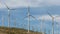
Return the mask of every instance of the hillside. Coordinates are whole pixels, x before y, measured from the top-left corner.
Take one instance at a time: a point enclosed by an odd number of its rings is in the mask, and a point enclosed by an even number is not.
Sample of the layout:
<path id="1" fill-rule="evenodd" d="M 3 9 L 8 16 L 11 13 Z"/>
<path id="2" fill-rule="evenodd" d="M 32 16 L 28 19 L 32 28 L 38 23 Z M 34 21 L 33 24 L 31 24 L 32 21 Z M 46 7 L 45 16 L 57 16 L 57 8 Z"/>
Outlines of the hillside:
<path id="1" fill-rule="evenodd" d="M 13 34 L 27 34 L 27 30 L 26 29 L 18 28 L 10 28 L 4 27 L 0 27 L 0 34 L 10 34 L 8 33 Z M 30 31 L 30 34 L 43 34 L 39 32 L 38 32 Z"/>

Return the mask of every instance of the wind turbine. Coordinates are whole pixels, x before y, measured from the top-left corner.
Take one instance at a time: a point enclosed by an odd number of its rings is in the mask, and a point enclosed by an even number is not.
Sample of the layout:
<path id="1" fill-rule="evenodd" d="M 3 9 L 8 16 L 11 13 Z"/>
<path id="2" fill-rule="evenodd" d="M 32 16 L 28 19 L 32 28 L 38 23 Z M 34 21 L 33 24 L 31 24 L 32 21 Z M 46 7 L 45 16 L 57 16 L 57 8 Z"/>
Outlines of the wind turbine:
<path id="1" fill-rule="evenodd" d="M 4 4 L 8 10 L 8 28 L 11 28 L 10 27 L 10 10 L 14 10 L 16 9 L 12 9 L 8 7 L 6 3 L 4 3 Z M 10 34 L 10 32 L 8 33 Z M 10 29 L 8 29 L 8 30 L 9 30 Z"/>
<path id="2" fill-rule="evenodd" d="M 34 34 L 34 26 L 32 24 L 31 28 L 32 27 L 33 34 Z"/>
<path id="3" fill-rule="evenodd" d="M 27 25 L 23 23 L 18 25 L 22 27 L 20 28 L 26 29 L 27 27 Z"/>
<path id="4" fill-rule="evenodd" d="M 17 27 L 16 26 L 16 17 L 14 20 L 14 24 L 13 28 Z M 14 28 L 13 31 L 14 33 Z"/>
<path id="5" fill-rule="evenodd" d="M 52 18 L 52 34 L 54 34 L 54 19 L 55 17 L 60 17 L 58 16 L 53 17 L 55 16 L 52 16 L 48 11 L 48 15 Z"/>
<path id="6" fill-rule="evenodd" d="M 59 27 L 60 23 L 59 25 L 58 22 L 56 22 L 57 30 L 59 30 L 58 25 Z M 57 31 L 57 34 L 59 34 L 59 31 Z M 55 16 L 58 17 L 60 18 L 60 16 Z"/>
<path id="7" fill-rule="evenodd" d="M 31 25 L 32 30 L 34 33 L 35 30 L 35 26 L 37 30 L 38 26 L 34 25 Z"/>
<path id="8" fill-rule="evenodd" d="M 42 17 L 42 23 L 41 21 L 42 24 L 40 25 L 44 25 L 41 27 L 44 27 L 45 23 L 44 22 L 44 17 Z M 46 33 L 46 28 L 44 28 L 44 32 Z M 41 31 L 42 33 L 42 30 Z"/>
<path id="9" fill-rule="evenodd" d="M 30 17 L 34 18 L 35 20 L 35 17 L 31 15 L 30 14 L 30 7 L 26 8 L 28 9 L 27 12 L 28 10 L 27 15 L 27 16 L 23 18 L 29 17 L 28 18 L 28 34 L 29 34 L 30 30 L 29 32 L 30 28 Z"/>
<path id="10" fill-rule="evenodd" d="M 8 27 L 10 27 L 10 10 L 14 10 L 16 9 L 12 9 L 8 7 L 6 3 L 4 3 L 4 4 L 8 10 Z"/>
<path id="11" fill-rule="evenodd" d="M 32 31 L 34 31 L 34 25 L 30 26 L 32 27 Z"/>
<path id="12" fill-rule="evenodd" d="M 40 25 L 40 31 L 42 31 L 42 25 Z M 39 22 L 41 22 L 40 20 L 40 16 L 39 18 Z M 41 23 L 41 24 L 42 24 L 43 23 Z"/>
<path id="13" fill-rule="evenodd" d="M 14 29 L 16 26 L 16 17 L 14 20 Z"/>
<path id="14" fill-rule="evenodd" d="M 42 17 L 42 20 L 40 18 L 39 16 L 39 22 L 42 22 L 39 24 L 41 24 L 40 27 L 40 32 L 42 32 L 42 26 L 43 28 L 42 23 L 44 24 L 44 17 Z M 40 21 L 40 20 L 41 20 L 41 21 Z"/>
<path id="15" fill-rule="evenodd" d="M 52 18 L 52 34 L 54 34 L 54 18 L 48 11 L 48 15 Z"/>

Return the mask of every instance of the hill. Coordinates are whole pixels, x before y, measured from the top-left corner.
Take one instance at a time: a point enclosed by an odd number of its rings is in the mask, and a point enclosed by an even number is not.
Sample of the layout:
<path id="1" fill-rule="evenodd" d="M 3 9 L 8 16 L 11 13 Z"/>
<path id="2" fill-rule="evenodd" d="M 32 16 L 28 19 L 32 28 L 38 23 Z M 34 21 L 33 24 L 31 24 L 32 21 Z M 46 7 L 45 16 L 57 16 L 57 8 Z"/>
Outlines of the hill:
<path id="1" fill-rule="evenodd" d="M 4 27 L 0 27 L 0 34 L 27 34 L 27 30 L 26 29 L 18 28 L 12 28 Z M 31 30 L 30 29 L 30 33 L 28 34 L 43 34 L 40 32 L 35 32 Z"/>

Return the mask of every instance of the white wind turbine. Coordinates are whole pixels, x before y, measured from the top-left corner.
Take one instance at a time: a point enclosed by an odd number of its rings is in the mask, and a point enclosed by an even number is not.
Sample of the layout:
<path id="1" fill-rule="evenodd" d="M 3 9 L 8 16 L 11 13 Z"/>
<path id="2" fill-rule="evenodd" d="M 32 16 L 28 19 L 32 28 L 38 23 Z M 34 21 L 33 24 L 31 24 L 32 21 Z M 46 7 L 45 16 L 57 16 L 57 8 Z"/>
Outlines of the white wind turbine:
<path id="1" fill-rule="evenodd" d="M 15 23 L 17 23 L 16 20 L 18 18 L 14 18 L 14 24 L 13 29 L 14 27 L 15 29 L 17 24 Z M 15 32 L 15 31 L 14 28 L 13 31 L 11 32 Z"/>
<path id="2" fill-rule="evenodd" d="M 59 34 L 59 26 L 60 24 L 57 23 L 59 22 L 56 22 L 57 34 Z M 60 16 L 55 16 L 58 17 L 60 18 Z M 57 20 L 57 19 L 56 18 L 56 20 Z"/>
<path id="3" fill-rule="evenodd" d="M 32 31 L 34 31 L 34 25 L 30 26 L 32 27 Z"/>
<path id="4" fill-rule="evenodd" d="M 40 32 L 42 32 L 42 27 L 43 27 L 42 24 L 44 25 L 44 17 L 42 17 L 42 19 L 40 19 L 40 17 L 39 17 L 39 22 L 40 22 Z M 41 20 L 41 21 L 40 20 Z"/>
<path id="5" fill-rule="evenodd" d="M 49 12 L 48 14 L 52 19 L 52 34 L 54 34 L 54 18 Z"/>
<path id="6" fill-rule="evenodd" d="M 59 30 L 58 32 L 59 28 L 58 26 L 60 25 L 60 24 L 56 23 L 57 29 L 57 34 L 59 34 Z"/>
<path id="7" fill-rule="evenodd" d="M 12 9 L 8 7 L 6 3 L 4 3 L 4 4 L 8 10 L 8 27 L 10 27 L 10 10 L 14 10 L 16 9 Z"/>
<path id="8" fill-rule="evenodd" d="M 57 34 L 59 34 L 59 30 L 58 32 L 59 28 L 58 26 L 60 25 L 57 21 L 56 23 L 57 29 Z M 55 16 L 59 18 L 60 21 L 60 16 Z M 56 18 L 55 21 L 57 20 Z"/>
<path id="9" fill-rule="evenodd" d="M 11 28 L 10 27 L 10 11 L 12 10 L 16 10 L 14 9 L 9 8 L 7 4 L 5 2 L 4 4 L 6 7 L 8 11 L 8 28 Z M 8 31 L 10 29 L 6 30 Z M 8 33 L 10 34 L 10 32 Z"/>
<path id="10" fill-rule="evenodd" d="M 56 17 L 60 17 L 58 16 L 57 16 L 53 17 L 55 16 L 53 16 L 48 12 L 47 11 L 48 15 L 52 18 L 52 34 L 54 34 L 54 19 L 56 19 L 54 18 Z"/>
<path id="11" fill-rule="evenodd" d="M 15 28 L 17 24 L 16 25 L 17 21 L 16 23 L 17 18 L 15 18 L 14 21 L 14 28 Z"/>
<path id="12" fill-rule="evenodd" d="M 27 10 L 28 8 L 27 12 L 28 10 L 27 15 L 27 16 L 23 18 L 27 18 L 28 16 L 28 34 L 30 33 L 29 29 L 30 31 L 30 17 L 34 18 L 35 20 L 36 18 L 34 16 L 30 15 L 30 7 L 28 6 Z"/>

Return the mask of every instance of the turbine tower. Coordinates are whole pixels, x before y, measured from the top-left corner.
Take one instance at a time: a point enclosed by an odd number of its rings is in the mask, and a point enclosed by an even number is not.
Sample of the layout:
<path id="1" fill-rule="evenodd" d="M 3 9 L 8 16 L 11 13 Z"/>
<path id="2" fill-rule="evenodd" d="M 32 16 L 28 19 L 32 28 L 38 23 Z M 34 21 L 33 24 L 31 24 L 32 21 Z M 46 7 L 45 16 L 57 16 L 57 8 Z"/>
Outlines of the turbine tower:
<path id="1" fill-rule="evenodd" d="M 57 30 L 57 34 L 59 34 L 59 30 L 58 32 L 59 28 L 58 29 L 59 24 L 57 23 L 56 22 Z"/>
<path id="2" fill-rule="evenodd" d="M 42 23 L 41 23 L 40 27 L 40 31 L 42 31 Z M 41 22 L 40 20 L 40 16 L 39 18 L 39 22 Z"/>
<path id="3" fill-rule="evenodd" d="M 16 17 L 14 20 L 14 29 L 16 26 Z"/>
<path id="4" fill-rule="evenodd" d="M 43 23 L 44 26 L 44 18 L 43 16 L 41 21 L 40 20 L 40 16 L 39 18 L 39 22 L 42 22 L 40 24 L 41 24 L 40 27 L 40 32 L 42 32 L 42 26 L 43 28 L 42 23 Z"/>
<path id="5" fill-rule="evenodd" d="M 57 21 L 56 23 L 57 29 L 57 34 L 59 34 L 59 30 L 58 32 L 59 28 L 58 27 L 60 24 L 59 25 Z M 56 16 L 56 17 L 60 17 L 60 16 Z"/>
<path id="6" fill-rule="evenodd" d="M 34 26 L 32 24 L 32 31 L 34 31 Z"/>
<path id="7" fill-rule="evenodd" d="M 16 26 L 16 17 L 14 20 L 14 24 L 13 28 L 17 27 Z M 14 28 L 13 31 L 11 32 L 14 32 Z"/>
<path id="8" fill-rule="evenodd" d="M 28 9 L 27 12 L 28 10 L 27 15 L 27 16 L 23 18 L 29 17 L 28 18 L 28 34 L 29 34 L 30 30 L 29 32 L 30 28 L 30 17 L 34 18 L 35 20 L 36 18 L 34 16 L 30 15 L 30 7 L 26 8 Z"/>
<path id="9" fill-rule="evenodd" d="M 52 34 L 54 34 L 54 18 L 48 11 L 48 15 L 52 18 Z"/>

